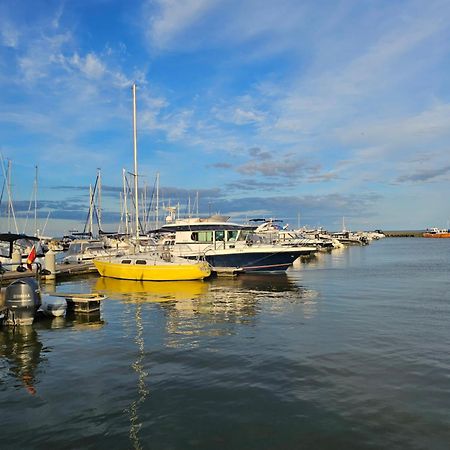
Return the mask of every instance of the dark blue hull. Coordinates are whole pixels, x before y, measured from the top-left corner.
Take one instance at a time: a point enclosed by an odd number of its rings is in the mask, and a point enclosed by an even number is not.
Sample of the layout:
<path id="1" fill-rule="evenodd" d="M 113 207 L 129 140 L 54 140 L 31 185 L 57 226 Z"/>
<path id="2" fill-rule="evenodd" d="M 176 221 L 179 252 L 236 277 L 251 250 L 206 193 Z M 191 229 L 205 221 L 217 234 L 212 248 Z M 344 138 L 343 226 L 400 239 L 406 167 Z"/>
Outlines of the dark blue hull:
<path id="1" fill-rule="evenodd" d="M 311 252 L 300 251 L 292 249 L 292 251 L 275 253 L 271 252 L 253 253 L 241 253 L 221 255 L 206 255 L 205 260 L 214 268 L 234 268 L 246 272 L 262 272 L 285 271 L 299 256 L 308 254 Z"/>

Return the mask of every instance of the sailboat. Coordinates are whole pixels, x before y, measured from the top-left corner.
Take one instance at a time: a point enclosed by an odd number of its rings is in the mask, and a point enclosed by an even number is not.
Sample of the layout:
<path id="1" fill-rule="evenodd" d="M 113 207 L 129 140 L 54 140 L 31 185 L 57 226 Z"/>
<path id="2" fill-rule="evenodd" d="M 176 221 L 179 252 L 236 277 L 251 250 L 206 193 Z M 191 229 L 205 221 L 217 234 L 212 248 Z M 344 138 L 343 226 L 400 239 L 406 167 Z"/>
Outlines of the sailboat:
<path id="1" fill-rule="evenodd" d="M 174 257 L 170 252 L 159 253 L 155 252 L 138 253 L 121 257 L 101 258 L 94 259 L 94 264 L 101 276 L 127 280 L 154 281 L 175 281 L 200 280 L 208 277 L 211 273 L 211 269 L 209 265 L 206 261 L 198 260 L 193 261 L 178 257 Z M 136 107 L 136 83 L 132 85 L 133 102 L 133 137 L 134 161 L 135 226 L 136 242 L 139 242 L 139 212 L 138 189 L 137 144 Z"/>

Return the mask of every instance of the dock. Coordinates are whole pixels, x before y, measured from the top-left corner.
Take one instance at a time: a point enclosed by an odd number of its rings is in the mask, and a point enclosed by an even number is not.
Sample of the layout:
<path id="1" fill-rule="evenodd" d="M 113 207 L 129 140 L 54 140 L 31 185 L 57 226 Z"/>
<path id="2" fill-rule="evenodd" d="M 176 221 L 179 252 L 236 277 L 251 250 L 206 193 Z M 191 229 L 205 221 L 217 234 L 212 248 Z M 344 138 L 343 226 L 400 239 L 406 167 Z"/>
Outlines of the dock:
<path id="1" fill-rule="evenodd" d="M 68 278 L 75 276 L 79 276 L 98 273 L 97 270 L 92 262 L 83 262 L 85 263 L 73 264 L 57 264 L 56 267 L 55 276 L 56 280 Z M 15 270 L 7 271 L 0 275 L 0 285 L 6 285 L 18 279 L 37 277 L 35 268 L 32 270 L 27 270 L 23 272 L 19 272 Z M 40 279 L 45 282 L 48 276 L 44 275 L 40 275 Z"/>
<path id="2" fill-rule="evenodd" d="M 67 311 L 70 312 L 91 314 L 100 311 L 101 301 L 107 297 L 96 293 L 51 293 L 50 295 L 52 296 L 65 298 L 67 305 Z"/>
<path id="3" fill-rule="evenodd" d="M 225 267 L 213 267 L 212 270 L 212 274 L 216 276 L 225 277 L 233 277 L 243 272 L 243 268 Z"/>

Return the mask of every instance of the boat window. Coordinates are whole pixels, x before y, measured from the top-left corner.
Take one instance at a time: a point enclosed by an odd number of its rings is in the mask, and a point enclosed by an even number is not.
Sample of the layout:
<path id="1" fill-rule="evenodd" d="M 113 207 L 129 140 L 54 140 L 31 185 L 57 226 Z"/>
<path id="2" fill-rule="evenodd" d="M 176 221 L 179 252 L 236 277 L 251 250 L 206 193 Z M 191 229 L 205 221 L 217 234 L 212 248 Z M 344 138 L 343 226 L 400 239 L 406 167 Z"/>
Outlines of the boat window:
<path id="1" fill-rule="evenodd" d="M 251 232 L 247 230 L 242 230 L 239 234 L 237 238 L 237 240 L 241 241 L 245 241 L 246 240 L 249 235 L 250 237 Z"/>
<path id="2" fill-rule="evenodd" d="M 215 240 L 218 241 L 224 241 L 225 237 L 225 231 L 223 230 L 219 230 L 215 232 Z"/>
<path id="3" fill-rule="evenodd" d="M 235 241 L 237 238 L 239 231 L 237 230 L 229 230 L 225 233 L 227 233 L 227 241 Z"/>
<path id="4" fill-rule="evenodd" d="M 127 259 L 123 260 L 120 262 L 123 264 L 131 264 L 131 260 Z"/>
<path id="5" fill-rule="evenodd" d="M 138 264 L 145 265 L 146 263 L 146 261 L 144 260 L 136 260 L 136 264 Z"/>
<path id="6" fill-rule="evenodd" d="M 205 243 L 206 242 L 213 242 L 213 231 L 200 231 L 198 232 L 193 232 L 191 235 L 191 239 L 192 241 Z"/>
<path id="7" fill-rule="evenodd" d="M 81 248 L 81 244 L 77 243 L 71 243 L 69 246 L 69 248 L 67 254 L 71 255 L 79 253 L 81 253 L 82 249 Z"/>

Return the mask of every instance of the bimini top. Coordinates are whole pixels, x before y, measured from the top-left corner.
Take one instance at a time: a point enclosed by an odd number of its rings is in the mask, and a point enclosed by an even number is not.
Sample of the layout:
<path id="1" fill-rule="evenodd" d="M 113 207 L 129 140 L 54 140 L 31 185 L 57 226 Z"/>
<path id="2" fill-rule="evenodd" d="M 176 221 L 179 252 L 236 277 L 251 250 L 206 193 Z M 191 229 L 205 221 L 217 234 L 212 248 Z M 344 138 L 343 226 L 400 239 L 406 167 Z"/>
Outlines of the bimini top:
<path id="1" fill-rule="evenodd" d="M 22 240 L 20 239 L 35 241 L 39 241 L 39 238 L 36 237 L 23 234 L 9 233 L 0 233 L 0 241 L 9 242 L 14 242 L 17 240 Z"/>
<path id="2" fill-rule="evenodd" d="M 4 257 L 11 258 L 13 253 L 13 246 L 14 242 L 21 240 L 34 241 L 39 241 L 39 238 L 33 236 L 29 236 L 24 234 L 8 233 L 0 233 L 0 242 L 5 242 L 9 243 L 8 255 L 0 255 Z"/>

